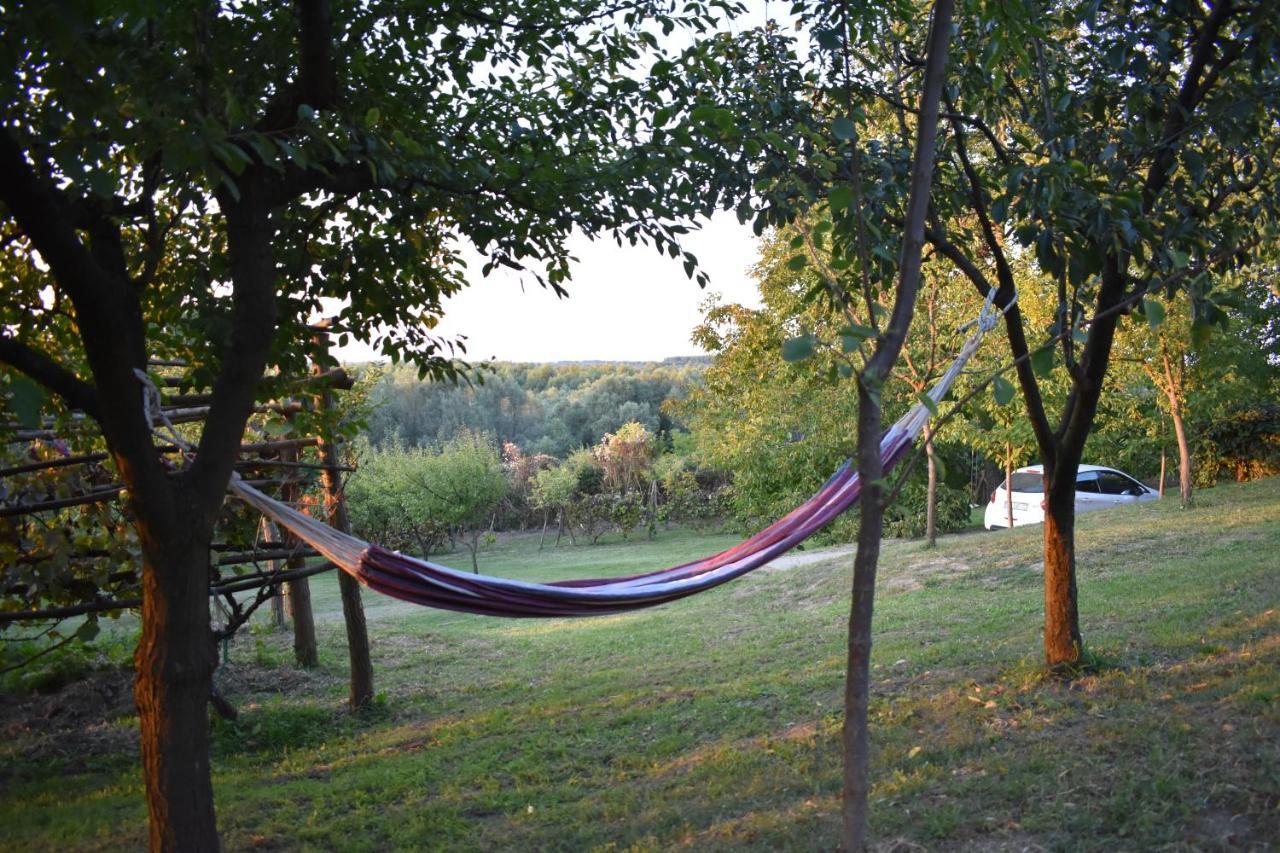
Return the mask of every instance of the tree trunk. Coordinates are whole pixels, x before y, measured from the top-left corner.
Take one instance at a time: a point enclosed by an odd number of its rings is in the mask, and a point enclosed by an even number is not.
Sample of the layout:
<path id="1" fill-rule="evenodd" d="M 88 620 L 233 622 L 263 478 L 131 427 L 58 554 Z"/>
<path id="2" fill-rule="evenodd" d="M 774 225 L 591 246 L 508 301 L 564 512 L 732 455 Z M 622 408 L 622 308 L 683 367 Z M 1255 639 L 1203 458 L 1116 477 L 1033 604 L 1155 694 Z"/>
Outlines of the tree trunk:
<path id="1" fill-rule="evenodd" d="M 565 528 L 564 521 L 564 513 L 563 508 L 559 508 L 557 521 L 558 525 L 555 543 L 554 546 L 558 548 Z"/>
<path id="2" fill-rule="evenodd" d="M 1059 476 L 1046 473 L 1045 482 L 1046 507 L 1044 529 L 1044 647 L 1047 665 L 1052 669 L 1072 665 L 1078 661 L 1082 650 L 1082 637 L 1079 631 L 1077 594 L 1075 570 L 1074 524 L 1075 504 L 1075 466 L 1069 471 L 1056 472 Z"/>
<path id="3" fill-rule="evenodd" d="M 159 541 L 147 535 L 147 520 L 140 518 L 136 524 L 144 540 L 142 634 L 135 656 L 134 698 L 139 715 L 141 755 L 149 819 L 149 850 L 218 850 L 221 845 L 217 836 L 209 762 L 209 726 L 208 709 L 217 654 L 210 621 L 208 591 L 210 572 L 208 541 L 179 540 Z"/>
<path id="4" fill-rule="evenodd" d="M 1179 407 L 1174 407 L 1171 413 L 1178 444 L 1179 456 L 1179 479 L 1181 507 L 1186 508 L 1193 507 L 1192 460 L 1184 420 Z"/>
<path id="5" fill-rule="evenodd" d="M 1013 464 L 1013 458 L 1012 454 L 1011 443 L 1007 442 L 1006 447 L 1005 470 L 1005 481 L 1006 503 L 1008 527 L 1011 531 L 1014 527 L 1013 505 L 1011 487 L 1011 479 Z"/>
<path id="6" fill-rule="evenodd" d="M 1162 499 L 1164 497 L 1166 480 L 1166 471 L 1167 453 L 1162 445 L 1160 473 L 1158 492 L 1158 497 Z"/>
<path id="7" fill-rule="evenodd" d="M 858 398 L 857 468 L 862 488 L 857 552 L 855 557 L 849 623 L 842 740 L 844 754 L 842 808 L 842 843 L 845 850 L 859 853 L 866 849 L 869 781 L 868 728 L 869 677 L 875 583 L 884 520 L 883 465 L 881 456 L 882 420 L 880 393 L 899 355 L 911 322 L 919 288 L 923 241 L 932 180 L 937 123 L 951 31 L 954 0 L 936 0 L 932 14 L 914 150 L 911 180 L 894 303 L 889 320 L 878 338 L 874 352 L 857 378 Z"/>
<path id="8" fill-rule="evenodd" d="M 373 673 L 366 621 L 362 603 L 360 585 L 358 581 L 344 571 L 339 570 L 339 583 L 348 643 L 351 677 L 349 701 L 352 710 L 360 710 L 369 706 L 374 699 Z"/>
<path id="9" fill-rule="evenodd" d="M 656 479 L 651 481 L 650 487 L 648 528 L 649 538 L 652 539 L 656 538 L 657 524 L 658 486 Z"/>
<path id="10" fill-rule="evenodd" d="M 339 580 L 351 669 L 350 702 L 352 710 L 361 710 L 373 701 L 373 673 L 368 636 L 359 583 L 344 571 L 339 571 Z M 336 451 L 329 437 L 322 434 L 318 449 L 323 466 L 322 475 L 329 526 L 344 533 L 350 533 L 350 523 L 344 496 L 342 491 Z M 327 412 L 332 412 L 332 394 L 327 391 L 320 395 L 321 409 Z"/>
<path id="11" fill-rule="evenodd" d="M 293 625 L 295 659 L 298 666 L 308 669 L 318 666 L 318 644 L 308 578 L 302 578 L 287 582 L 288 596 Z M 289 503 L 296 503 L 302 495 L 301 483 L 287 481 L 282 490 L 282 499 Z M 290 550 L 298 547 L 302 544 L 294 535 L 282 527 L 282 541 Z M 280 456 L 282 461 L 297 462 L 299 454 L 297 448 L 281 449 Z M 305 567 L 305 558 L 299 554 L 290 557 L 286 563 L 287 570 Z"/>
<path id="12" fill-rule="evenodd" d="M 1174 427 L 1179 449 L 1179 474 L 1181 506 L 1189 509 L 1192 505 L 1192 463 L 1186 431 L 1181 409 L 1181 394 L 1183 374 L 1181 360 L 1176 375 L 1167 349 L 1162 342 L 1161 353 L 1166 383 L 1164 388 L 1170 409 L 1170 414 Z"/>
<path id="13" fill-rule="evenodd" d="M 544 517 L 538 551 L 542 551 L 544 546 L 549 519 L 549 510 L 544 509 Z"/>
<path id="14" fill-rule="evenodd" d="M 937 476 L 931 425 L 926 424 L 924 428 L 924 440 L 927 459 L 927 494 L 926 517 L 926 542 L 928 548 L 936 547 Z"/>
<path id="15" fill-rule="evenodd" d="M 858 422 L 858 470 L 863 489 L 859 505 L 860 521 L 854 565 L 848 633 L 842 738 L 844 756 L 842 810 L 842 848 L 847 851 L 866 850 L 869 782 L 869 747 L 868 724 L 870 658 L 872 644 L 871 630 L 874 605 L 874 590 L 882 535 L 884 511 L 882 490 L 877 484 L 883 473 L 879 444 L 881 414 L 877 399 L 860 386 Z"/>
<path id="16" fill-rule="evenodd" d="M 479 574 L 477 554 L 478 552 L 478 542 L 480 530 L 477 526 L 472 532 L 469 545 L 474 574 Z"/>

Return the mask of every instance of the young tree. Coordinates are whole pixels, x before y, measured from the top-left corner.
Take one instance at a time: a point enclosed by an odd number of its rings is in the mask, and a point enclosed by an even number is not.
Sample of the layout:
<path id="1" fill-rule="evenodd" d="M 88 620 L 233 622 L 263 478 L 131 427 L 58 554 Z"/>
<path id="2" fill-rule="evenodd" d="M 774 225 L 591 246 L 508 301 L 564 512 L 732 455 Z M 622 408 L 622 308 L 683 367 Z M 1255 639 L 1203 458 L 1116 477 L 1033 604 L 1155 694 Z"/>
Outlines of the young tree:
<path id="1" fill-rule="evenodd" d="M 648 243 L 679 258 L 684 220 L 746 195 L 758 169 L 777 152 L 744 142 L 806 106 L 784 82 L 791 61 L 778 37 L 762 33 L 695 39 L 680 55 L 656 57 L 657 31 L 714 29 L 716 2 L 503 2 L 480 8 L 443 4 L 362 3 L 222 4 L 193 0 L 65 5 L 21 0 L 0 7 L 4 71 L 0 89 L 1 361 L 96 421 L 126 489 L 142 555 L 143 631 L 135 661 L 143 765 L 153 849 L 218 847 L 209 772 L 207 710 L 215 654 L 206 599 L 211 532 L 254 399 L 271 394 L 262 379 L 268 363 L 295 375 L 328 358 L 306 326 L 328 298 L 340 301 L 337 340 L 361 339 L 440 377 L 457 375 L 453 346 L 431 332 L 443 298 L 464 285 L 458 241 L 470 242 L 494 266 L 523 268 L 560 292 L 568 276 L 567 236 L 575 232 Z M 209 414 L 193 457 L 175 474 L 160 464 L 143 407 L 139 374 L 153 357 L 184 359 L 189 383 L 213 388 Z M 769 68 L 767 89 L 756 85 L 760 68 Z"/>
<path id="2" fill-rule="evenodd" d="M 884 391 L 904 346 L 920 289 L 926 226 L 930 206 L 940 109 L 946 78 L 954 5 L 950 0 L 936 0 L 923 28 L 915 10 L 905 5 L 885 13 L 878 9 L 831 4 L 804 10 L 828 69 L 830 129 L 814 142 L 817 152 L 809 165 L 811 173 L 826 180 L 809 188 L 825 197 L 825 214 L 795 241 L 795 248 L 808 247 L 810 252 L 793 257 L 794 268 L 801 269 L 816 255 L 812 250 L 819 240 L 830 240 L 831 260 L 822 264 L 819 281 L 808 299 L 822 298 L 847 321 L 841 333 L 858 393 L 856 466 L 860 482 L 858 547 L 854 562 L 844 697 L 843 749 L 842 849 L 864 851 L 867 841 L 869 675 L 875 583 L 888 498 L 882 458 Z M 919 93 L 913 129 L 905 119 L 900 124 L 902 139 L 886 139 L 861 104 L 855 106 L 854 53 L 862 57 L 859 80 L 892 80 Z M 788 339 L 781 348 L 784 360 L 801 361 L 813 355 L 818 341 L 812 333 Z M 905 185 L 892 188 L 885 178 L 890 142 L 909 155 L 909 165 L 897 173 Z M 868 214 L 889 209 L 901 211 L 896 235 L 868 219 Z M 922 55 L 910 72 L 896 73 L 893 65 L 906 55 Z M 911 35 L 926 30 L 922 46 Z M 891 300 L 892 308 L 885 308 L 879 300 Z"/>
<path id="3" fill-rule="evenodd" d="M 555 544 L 558 546 L 565 527 L 565 517 L 568 506 L 573 497 L 577 484 L 576 472 L 568 464 L 562 463 L 553 467 L 544 468 L 532 477 L 531 504 L 545 514 L 555 510 L 557 518 L 557 532 Z"/>
<path id="4" fill-rule="evenodd" d="M 474 573 L 478 573 L 478 551 L 480 534 L 489 524 L 494 513 L 507 491 L 508 486 L 497 451 L 488 436 L 465 431 L 443 446 L 439 454 L 430 454 L 421 480 L 415 485 L 428 497 L 425 508 L 426 516 L 439 524 L 460 529 L 469 549 Z"/>
<path id="5" fill-rule="evenodd" d="M 640 422 L 632 421 L 622 425 L 616 432 L 605 434 L 600 443 L 592 451 L 604 471 L 606 486 L 620 493 L 624 493 L 642 489 L 649 480 L 653 460 L 657 452 L 653 435 Z"/>
<path id="6" fill-rule="evenodd" d="M 930 245 L 984 292 L 998 286 L 1011 353 L 1017 361 L 1017 378 L 1046 475 L 1044 658 L 1050 667 L 1072 666 L 1082 653 L 1076 590 L 1075 478 L 1104 390 L 1118 321 L 1128 311 L 1159 312 L 1159 297 L 1188 292 L 1197 324 L 1211 323 L 1223 314 L 1214 289 L 1215 273 L 1243 262 L 1273 228 L 1278 197 L 1276 181 L 1280 6 L 1227 0 L 1212 5 L 1139 2 L 1110 5 L 1083 2 L 980 9 L 958 35 L 956 78 L 946 100 L 947 138 L 939 193 L 926 235 Z M 1032 342 L 1037 333 L 1016 303 L 1015 261 L 1033 256 L 1057 305 L 1048 346 Z M 1054 418 L 1042 386 L 1042 374 L 1063 370 L 1071 385 Z M 911 110 L 893 90 L 872 90 L 903 117 Z"/>

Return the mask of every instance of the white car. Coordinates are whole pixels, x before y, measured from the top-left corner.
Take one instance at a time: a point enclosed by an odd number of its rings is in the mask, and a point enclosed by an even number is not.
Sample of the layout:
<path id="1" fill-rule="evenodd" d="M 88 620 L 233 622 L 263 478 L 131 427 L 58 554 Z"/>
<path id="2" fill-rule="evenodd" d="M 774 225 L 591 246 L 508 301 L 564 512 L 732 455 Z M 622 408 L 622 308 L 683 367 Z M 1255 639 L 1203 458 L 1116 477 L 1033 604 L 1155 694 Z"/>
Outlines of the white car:
<path id="1" fill-rule="evenodd" d="M 1043 523 L 1045 515 L 1043 475 L 1043 466 L 1037 465 L 1018 469 L 1012 473 L 1009 483 L 1011 494 L 1007 495 L 1004 483 L 994 490 L 984 512 L 984 526 L 989 530 L 1009 526 L 1009 501 L 1012 500 L 1013 526 Z M 1127 504 L 1157 500 L 1159 496 L 1157 492 L 1124 473 L 1107 467 L 1081 464 L 1078 468 L 1075 503 L 1076 514 Z"/>

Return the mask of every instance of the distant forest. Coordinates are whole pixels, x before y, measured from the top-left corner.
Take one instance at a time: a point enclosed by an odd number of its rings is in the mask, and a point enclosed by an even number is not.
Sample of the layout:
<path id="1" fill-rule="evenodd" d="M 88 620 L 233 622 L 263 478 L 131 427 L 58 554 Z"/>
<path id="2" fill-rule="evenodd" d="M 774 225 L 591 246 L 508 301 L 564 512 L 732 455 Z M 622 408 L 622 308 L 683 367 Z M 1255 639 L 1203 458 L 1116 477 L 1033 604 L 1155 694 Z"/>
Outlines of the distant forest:
<path id="1" fill-rule="evenodd" d="M 464 431 L 490 435 L 498 446 L 511 441 L 530 454 L 545 454 L 562 458 L 579 449 L 593 446 L 628 422 L 638 422 L 659 438 L 660 446 L 670 448 L 673 431 L 683 428 L 663 409 L 663 401 L 683 399 L 701 380 L 710 358 L 675 358 L 653 363 L 568 362 L 547 364 L 495 363 L 483 370 L 483 383 L 457 384 L 420 381 L 415 370 L 407 366 L 369 367 L 377 373 L 371 393 L 367 432 L 373 446 L 439 446 Z"/>

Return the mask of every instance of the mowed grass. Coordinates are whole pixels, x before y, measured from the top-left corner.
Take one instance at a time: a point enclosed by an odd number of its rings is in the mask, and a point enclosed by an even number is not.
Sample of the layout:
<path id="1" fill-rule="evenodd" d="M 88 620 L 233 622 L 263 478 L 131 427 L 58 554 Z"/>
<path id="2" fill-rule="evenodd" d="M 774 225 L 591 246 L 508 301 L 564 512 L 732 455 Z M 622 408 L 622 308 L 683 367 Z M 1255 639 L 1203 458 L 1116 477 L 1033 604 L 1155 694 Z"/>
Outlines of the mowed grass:
<path id="1" fill-rule="evenodd" d="M 215 723 L 214 776 L 223 841 L 229 849 L 484 849 L 649 850 L 679 848 L 832 849 L 839 829 L 841 694 L 851 560 L 843 558 L 783 571 L 764 570 L 719 590 L 652 611 L 590 620 L 504 621 L 367 601 L 380 700 L 369 714 L 345 712 L 345 652 L 332 577 L 314 584 L 323 647 L 321 669 L 303 674 L 290 667 L 290 638 L 259 628 L 238 638 L 217 680 L 243 713 L 239 725 Z M 882 561 L 876 613 L 872 721 L 873 835 L 885 849 L 1268 849 L 1280 833 L 1280 479 L 1198 493 L 1196 510 L 1181 511 L 1174 500 L 1079 519 L 1081 621 L 1095 670 L 1066 683 L 1040 672 L 1040 528 L 948 537 L 933 551 L 911 542 L 888 543 Z M 146 825 L 126 675 L 109 672 L 52 697 L 11 700 L 0 757 L 0 846 L 16 849 L 117 849 L 143 846 Z M 672 563 L 723 547 L 727 538 L 665 533 L 659 540 L 536 552 L 536 538 L 505 543 L 484 557 L 484 571 L 547 578 L 629 571 Z"/>

